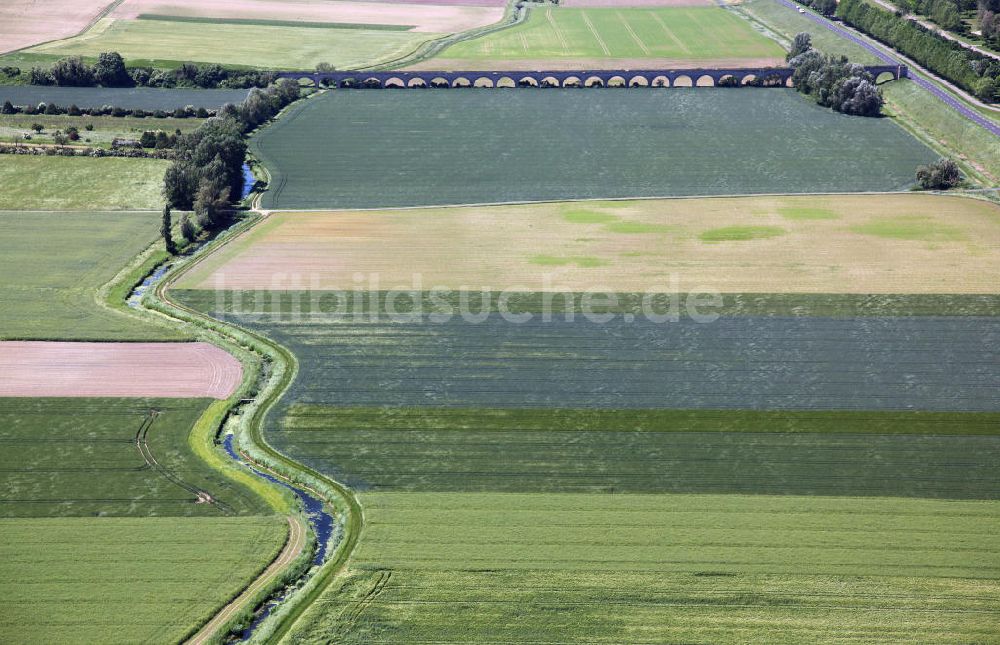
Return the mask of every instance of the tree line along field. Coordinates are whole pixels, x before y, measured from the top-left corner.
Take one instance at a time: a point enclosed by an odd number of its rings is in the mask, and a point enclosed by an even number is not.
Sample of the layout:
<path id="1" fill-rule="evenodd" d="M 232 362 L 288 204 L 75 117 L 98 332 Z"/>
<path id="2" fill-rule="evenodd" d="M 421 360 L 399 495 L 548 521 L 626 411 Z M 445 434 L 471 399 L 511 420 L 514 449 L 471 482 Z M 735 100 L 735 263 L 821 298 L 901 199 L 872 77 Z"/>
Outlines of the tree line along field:
<path id="1" fill-rule="evenodd" d="M 576 8 L 544 6 L 530 9 L 528 19 L 518 25 L 477 38 L 462 41 L 447 48 L 439 56 L 420 65 L 428 69 L 505 69 L 512 65 L 518 68 L 526 64 L 533 69 L 555 69 L 569 65 L 575 68 L 609 67 L 620 63 L 623 68 L 705 66 L 735 66 L 750 67 L 779 65 L 784 59 L 784 51 L 778 43 L 755 30 L 748 21 L 717 6 L 688 6 L 632 8 Z"/>
<path id="2" fill-rule="evenodd" d="M 365 285 L 365 289 L 504 289 L 517 285 L 519 290 L 580 292 L 599 286 L 619 292 L 624 304 L 627 292 L 716 289 L 727 294 L 723 299 L 728 309 L 763 314 L 809 308 L 817 315 L 844 315 L 834 310 L 892 316 L 892 306 L 879 307 L 877 294 L 978 294 L 993 295 L 1000 280 L 1000 246 L 992 242 L 1000 235 L 1000 209 L 986 201 L 915 194 L 892 195 L 770 196 L 763 197 L 559 203 L 505 206 L 359 212 L 277 213 L 188 272 L 178 285 L 187 289 L 288 291 L 354 289 L 354 274 L 378 275 L 381 285 Z M 788 295 L 754 306 L 745 293 L 827 294 L 811 299 Z M 854 308 L 828 295 L 847 292 L 868 295 Z M 954 297 L 938 303 L 941 313 L 958 314 L 964 307 Z M 301 307 L 330 302 L 322 293 L 311 293 L 298 299 Z M 918 308 L 916 296 L 906 296 L 913 312 Z M 553 307 L 562 310 L 563 302 L 554 298 Z M 419 274 L 422 284 L 414 286 L 414 274 Z"/>
<path id="3" fill-rule="evenodd" d="M 152 112 L 156 110 L 173 111 L 179 107 L 191 106 L 195 108 L 216 109 L 227 103 L 239 103 L 247 97 L 248 89 L 168 89 L 146 88 L 60 87 L 38 86 L 0 86 L 0 102 L 7 101 L 19 106 L 53 103 L 64 108 L 74 105 L 82 109 L 92 109 L 110 105 L 130 110 L 140 109 Z M 150 119 L 148 123 L 160 123 L 163 121 Z"/>
<path id="4" fill-rule="evenodd" d="M 522 494 L 464 493 L 366 493 L 361 496 L 366 512 L 366 530 L 348 574 L 308 610 L 290 643 L 499 642 L 593 643 L 746 642 L 765 636 L 772 643 L 846 643 L 991 640 L 997 632 L 992 616 L 998 610 L 997 558 L 991 535 L 997 521 L 996 501 L 978 502 L 778 496 Z"/>
<path id="5" fill-rule="evenodd" d="M 81 137 L 74 145 L 83 145 L 110 149 L 115 139 L 139 140 L 145 131 L 162 131 L 168 134 L 173 134 L 178 130 L 184 133 L 191 132 L 202 124 L 203 119 L 178 119 L 174 118 L 154 119 L 127 117 L 100 116 L 96 117 L 79 117 L 63 115 L 0 115 L 0 142 L 14 142 L 29 143 L 25 138 L 25 134 L 31 137 L 30 143 L 36 143 L 53 144 L 56 131 L 66 132 L 67 128 L 76 127 Z M 44 128 L 39 132 L 33 127 L 39 124 Z"/>
<path id="6" fill-rule="evenodd" d="M 0 238 L 0 275 L 5 276 L 0 291 L 0 298 L 5 304 L 0 310 L 0 339 L 144 340 L 176 340 L 186 337 L 180 332 L 144 323 L 100 304 L 98 291 L 137 255 L 156 239 L 160 220 L 159 213 L 121 212 L 116 213 L 84 212 L 47 213 L 18 211 L 0 213 L 4 233 Z M 39 158 L 42 161 L 70 161 L 88 164 L 104 160 Z M 90 170 L 96 178 L 102 167 L 98 166 Z M 22 159 L 8 157 L 1 168 L 7 168 L 9 159 Z"/>
<path id="7" fill-rule="evenodd" d="M 163 207 L 162 179 L 170 162 L 158 159 L 106 157 L 102 158 L 20 155 L 5 155 L 0 166 L 0 184 L 5 188 L 0 193 L 0 210 L 152 210 Z M 45 177 L 44 182 L 37 181 L 39 177 Z"/>
<path id="8" fill-rule="evenodd" d="M 0 639 L 6 642 L 117 643 L 181 642 L 251 580 L 279 552 L 288 528 L 279 515 L 248 517 L 91 517 L 4 519 L 0 524 L 0 557 L 3 573 L 0 590 L 5 600 L 0 612 Z"/>
<path id="9" fill-rule="evenodd" d="M 267 166 L 273 180 L 261 206 L 268 209 L 364 208 L 620 197 L 806 192 L 845 192 L 904 189 L 912 185 L 915 166 L 933 160 L 934 153 L 886 119 L 856 119 L 821 108 L 793 92 L 778 89 L 740 90 L 701 88 L 696 91 L 621 92 L 574 89 L 531 92 L 331 92 L 304 102 L 251 140 L 253 152 Z"/>

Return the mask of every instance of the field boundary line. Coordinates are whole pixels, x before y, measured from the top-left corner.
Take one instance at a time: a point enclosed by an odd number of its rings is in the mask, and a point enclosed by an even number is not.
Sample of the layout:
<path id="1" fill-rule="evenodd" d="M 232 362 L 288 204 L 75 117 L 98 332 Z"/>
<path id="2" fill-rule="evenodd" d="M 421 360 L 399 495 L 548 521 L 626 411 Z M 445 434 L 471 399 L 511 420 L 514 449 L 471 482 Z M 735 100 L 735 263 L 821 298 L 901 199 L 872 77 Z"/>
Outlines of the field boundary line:
<path id="1" fill-rule="evenodd" d="M 605 42 L 601 37 L 588 15 L 586 10 L 582 10 L 581 14 L 585 23 L 587 24 L 588 28 L 604 52 L 606 56 L 611 57 L 611 52 Z"/>
<path id="2" fill-rule="evenodd" d="M 821 196 L 897 195 L 916 194 L 938 195 L 944 197 L 961 197 L 975 198 L 970 192 L 897 190 L 892 191 L 822 192 L 790 193 L 745 193 L 706 195 L 640 196 L 576 198 L 472 203 L 356 208 L 340 208 L 336 207 L 301 209 L 273 208 L 267 211 L 271 214 L 284 213 L 372 212 L 476 207 L 481 208 L 496 206 L 511 206 L 541 204 L 612 202 L 709 199 L 729 199 L 751 197 L 798 197 Z"/>

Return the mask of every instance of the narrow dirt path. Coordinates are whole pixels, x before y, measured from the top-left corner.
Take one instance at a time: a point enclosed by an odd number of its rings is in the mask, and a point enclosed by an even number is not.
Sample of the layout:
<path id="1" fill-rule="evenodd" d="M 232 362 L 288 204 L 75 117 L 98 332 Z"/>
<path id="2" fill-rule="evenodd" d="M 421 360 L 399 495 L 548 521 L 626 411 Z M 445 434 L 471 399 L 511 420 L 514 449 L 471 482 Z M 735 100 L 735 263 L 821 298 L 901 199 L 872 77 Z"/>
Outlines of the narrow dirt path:
<path id="1" fill-rule="evenodd" d="M 277 557 L 258 578 L 251 583 L 244 591 L 221 610 L 193 636 L 186 641 L 187 645 L 201 645 L 214 636 L 216 631 L 231 618 L 250 604 L 255 598 L 257 593 L 268 586 L 275 579 L 295 560 L 302 551 L 306 543 L 307 532 L 301 521 L 293 516 L 286 516 L 289 526 L 289 535 L 284 547 Z"/>

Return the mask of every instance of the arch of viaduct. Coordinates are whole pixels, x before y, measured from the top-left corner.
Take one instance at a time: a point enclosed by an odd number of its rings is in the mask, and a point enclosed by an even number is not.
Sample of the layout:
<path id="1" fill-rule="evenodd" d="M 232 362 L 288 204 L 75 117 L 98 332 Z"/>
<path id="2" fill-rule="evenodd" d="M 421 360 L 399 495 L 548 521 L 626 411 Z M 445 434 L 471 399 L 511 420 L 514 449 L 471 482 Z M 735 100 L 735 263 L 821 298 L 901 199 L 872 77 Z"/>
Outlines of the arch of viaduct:
<path id="1" fill-rule="evenodd" d="M 381 71 L 277 72 L 276 77 L 310 81 L 317 86 L 372 89 L 385 88 L 536 87 L 647 87 L 738 86 L 749 85 L 782 87 L 791 85 L 792 68 L 710 68 L 712 69 L 652 70 L 489 71 Z M 907 66 L 866 66 L 866 70 L 878 81 L 885 80 L 887 74 L 894 80 L 908 76 Z"/>

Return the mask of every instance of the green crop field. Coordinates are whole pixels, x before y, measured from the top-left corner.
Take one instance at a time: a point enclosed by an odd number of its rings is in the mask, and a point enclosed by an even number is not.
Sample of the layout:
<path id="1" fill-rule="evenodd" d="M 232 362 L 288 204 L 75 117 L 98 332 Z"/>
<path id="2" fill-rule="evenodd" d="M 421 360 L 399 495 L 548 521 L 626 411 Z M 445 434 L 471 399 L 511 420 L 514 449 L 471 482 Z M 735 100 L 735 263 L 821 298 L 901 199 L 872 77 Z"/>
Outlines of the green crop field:
<path id="1" fill-rule="evenodd" d="M 322 406 L 293 406 L 272 438 L 282 451 L 361 490 L 658 493 L 669 492 L 926 497 L 978 499 L 1000 499 L 1000 414 L 969 413 L 677 410 L 518 410 L 502 409 L 334 408 Z M 836 475 L 821 466 L 836 462 Z"/>
<path id="2" fill-rule="evenodd" d="M 3 562 L 4 609 L 0 611 L 0 641 L 82 643 L 177 642 L 197 628 L 263 569 L 277 555 L 287 532 L 286 523 L 249 490 L 229 480 L 197 457 L 188 435 L 210 401 L 195 399 L 52 399 L 0 398 L 0 558 Z M 212 495 L 213 503 L 199 502 L 199 490 Z"/>
<path id="3" fill-rule="evenodd" d="M 376 493 L 361 496 L 366 510 L 366 529 L 348 576 L 308 612 L 291 640 L 296 643 L 505 642 L 589 643 L 750 642 L 765 636 L 769 643 L 969 642 L 993 640 L 997 634 L 993 617 L 1000 608 L 1000 563 L 992 536 L 999 527 L 997 502 L 978 502 L 771 496 Z"/>
<path id="4" fill-rule="evenodd" d="M 349 69 L 398 58 L 412 51 L 421 43 L 440 34 L 401 31 L 277 26 L 236 24 L 212 22 L 176 22 L 156 20 L 104 20 L 82 36 L 38 46 L 27 51 L 38 54 L 95 56 L 103 51 L 117 51 L 128 59 L 143 59 L 159 65 L 189 61 L 215 63 L 275 69 L 312 69 L 322 61 L 343 69 Z"/>
<path id="5" fill-rule="evenodd" d="M 202 462 L 192 451 L 188 441 L 191 429 L 211 401 L 200 399 L 90 399 L 0 398 L 0 517 L 203 515 L 214 516 L 271 512 L 258 497 Z M 157 464 L 151 467 L 136 445 L 139 435 Z M 209 491 L 217 503 L 199 503 L 195 491 Z"/>
<path id="6" fill-rule="evenodd" d="M 802 192 L 844 192 L 905 189 L 912 185 L 916 166 L 935 159 L 934 153 L 887 119 L 866 119 L 842 115 L 820 107 L 791 90 L 703 88 L 689 91 L 521 90 L 490 92 L 332 92 L 305 102 L 252 140 L 252 147 L 271 172 L 273 189 L 263 196 L 264 209 L 368 208 L 585 198 Z"/>
<path id="7" fill-rule="evenodd" d="M 0 170 L 0 210 L 150 210 L 163 207 L 162 180 L 169 161 L 156 159 L 102 158 L 13 155 L 4 155 Z"/>
<path id="8" fill-rule="evenodd" d="M 0 224 L 4 233 L 0 238 L 0 275 L 4 276 L 0 289 L 0 338 L 10 339 L 137 340 L 179 339 L 185 337 L 179 332 L 143 323 L 99 304 L 97 292 L 137 255 L 157 238 L 160 218 L 158 213 L 56 213 L 0 212 Z M 85 165 L 99 160 L 80 159 Z"/>
<path id="9" fill-rule="evenodd" d="M 323 594 L 292 632 L 291 642 L 593 642 L 597 643 L 748 642 L 767 634 L 767 642 L 990 642 L 999 635 L 992 617 L 1000 603 L 1000 556 L 991 537 L 1000 516 L 1000 401 L 993 393 L 1000 377 L 988 339 L 996 335 L 996 314 L 961 318 L 936 315 L 981 306 L 959 296 L 739 296 L 722 319 L 707 325 L 567 322 L 384 322 L 297 310 L 294 300 L 308 293 L 257 294 L 251 312 L 219 311 L 210 291 L 182 291 L 184 300 L 268 335 L 297 354 L 299 374 L 266 434 L 281 451 L 360 490 L 367 522 L 346 576 Z M 786 211 L 790 219 L 829 222 L 829 210 L 800 208 Z M 385 313 L 382 294 L 361 302 L 362 314 Z M 809 309 L 826 311 L 838 318 L 804 318 Z M 522 309 L 533 310 L 538 298 L 529 294 Z M 281 228 L 262 229 L 260 244 Z"/>
<path id="10" fill-rule="evenodd" d="M 547 7 L 532 9 L 527 20 L 519 25 L 478 38 L 460 42 L 444 50 L 439 57 L 425 63 L 423 67 L 485 69 L 492 65 L 501 70 L 506 62 L 529 61 L 539 69 L 549 69 L 554 65 L 573 64 L 580 68 L 597 67 L 628 61 L 623 67 L 678 65 L 683 63 L 704 65 L 717 64 L 750 67 L 782 61 L 785 53 L 777 42 L 754 30 L 749 22 L 717 6 L 625 8 L 557 8 Z"/>
<path id="11" fill-rule="evenodd" d="M 62 518 L 6 519 L 0 522 L 0 591 L 5 599 L 0 612 L 0 641 L 24 643 L 97 643 L 180 642 L 240 590 L 278 553 L 287 532 L 285 520 L 279 516 L 222 518 Z"/>
<path id="12" fill-rule="evenodd" d="M 504 642 L 593 643 L 766 642 L 991 642 L 1000 636 L 993 617 L 1000 603 L 1000 555 L 990 538 L 1000 517 L 1000 373 L 992 340 L 998 332 L 997 296 L 985 282 L 980 293 L 961 294 L 971 274 L 990 273 L 1000 264 L 979 242 L 995 237 L 996 208 L 984 202 L 895 195 L 605 202 L 393 211 L 277 214 L 194 274 L 176 297 L 219 318 L 260 331 L 296 354 L 298 375 L 266 428 L 268 440 L 286 454 L 359 490 L 366 523 L 346 575 L 331 586 L 293 629 L 291 643 Z M 727 275 L 762 276 L 772 293 L 723 293 L 718 320 L 708 323 L 643 321 L 645 294 L 619 291 L 600 321 L 581 315 L 587 284 L 624 287 L 647 268 L 699 272 L 701 284 L 722 285 Z M 501 297 L 468 287 L 482 282 L 516 289 L 544 271 L 557 271 L 573 293 L 507 292 L 508 312 L 532 314 L 527 321 L 500 317 Z M 354 297 L 340 270 L 379 275 L 382 290 Z M 416 273 L 426 280 L 418 295 L 396 299 L 386 290 Z M 922 278 L 921 267 L 942 260 L 949 248 L 967 260 L 949 261 Z M 795 247 L 824 250 L 814 268 Z M 464 301 L 469 318 L 435 318 L 434 312 L 458 312 Z M 841 289 L 840 293 L 792 293 L 817 287 Z M 796 268 L 779 278 L 778 257 Z M 768 237 L 747 234 L 764 227 L 782 232 Z M 901 292 L 874 294 L 880 284 Z"/>

